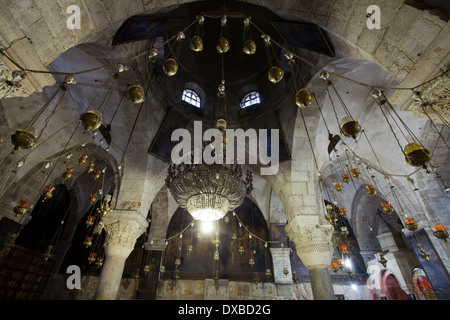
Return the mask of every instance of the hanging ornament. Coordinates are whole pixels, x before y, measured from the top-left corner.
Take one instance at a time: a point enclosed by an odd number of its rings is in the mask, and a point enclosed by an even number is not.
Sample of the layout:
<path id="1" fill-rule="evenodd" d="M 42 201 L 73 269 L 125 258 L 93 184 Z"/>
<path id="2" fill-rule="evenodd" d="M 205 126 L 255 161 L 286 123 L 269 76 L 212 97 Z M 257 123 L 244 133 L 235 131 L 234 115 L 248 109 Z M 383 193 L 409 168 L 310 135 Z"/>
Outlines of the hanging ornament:
<path id="1" fill-rule="evenodd" d="M 280 68 L 276 66 L 269 68 L 268 77 L 268 79 L 273 83 L 277 83 L 281 81 L 284 75 L 284 71 Z"/>
<path id="2" fill-rule="evenodd" d="M 441 224 L 440 225 L 436 225 L 431 227 L 431 228 L 433 231 L 433 235 L 437 238 L 444 240 L 446 243 L 449 236 L 449 231 L 445 229 L 445 226 Z"/>
<path id="3" fill-rule="evenodd" d="M 341 236 L 345 237 L 348 236 L 349 232 L 347 228 L 348 227 L 340 227 L 340 232 Z"/>
<path id="4" fill-rule="evenodd" d="M 92 245 L 93 237 L 89 237 L 89 236 L 85 238 L 84 244 L 86 248 L 90 247 Z"/>
<path id="5" fill-rule="evenodd" d="M 64 175 L 64 180 L 67 180 L 71 178 L 73 173 L 74 173 L 74 169 L 70 168 L 66 168 Z"/>
<path id="6" fill-rule="evenodd" d="M 328 80 L 328 79 L 330 75 L 328 71 L 324 70 L 322 70 L 319 75 L 319 78 L 323 80 Z"/>
<path id="7" fill-rule="evenodd" d="M 218 52 L 222 54 L 228 52 L 230 49 L 230 45 L 227 36 L 227 16 L 223 16 L 221 20 L 221 30 L 219 40 L 218 40 L 216 48 Z"/>
<path id="8" fill-rule="evenodd" d="M 197 16 L 198 24 L 194 35 L 192 39 L 191 38 L 190 48 L 195 52 L 201 52 L 203 49 L 203 43 L 201 35 L 203 32 L 204 16 Z"/>
<path id="9" fill-rule="evenodd" d="M 92 130 L 96 130 L 101 126 L 102 122 L 102 114 L 100 111 L 96 110 L 90 110 L 80 116 L 80 120 L 82 124 L 86 131 Z"/>
<path id="10" fill-rule="evenodd" d="M 402 220 L 404 221 L 405 227 L 410 231 L 416 232 L 415 231 L 417 230 L 418 226 L 418 225 L 414 220 L 414 218 L 406 218 Z"/>
<path id="11" fill-rule="evenodd" d="M 352 176 L 357 179 L 358 177 L 359 179 L 360 175 L 358 168 L 355 168 L 351 169 Z"/>
<path id="12" fill-rule="evenodd" d="M 177 74 L 178 70 L 178 64 L 175 59 L 171 58 L 168 59 L 163 62 L 163 71 L 170 77 L 171 77 Z"/>
<path id="13" fill-rule="evenodd" d="M 95 262 L 97 254 L 98 253 L 91 252 L 88 258 L 89 265 L 90 264 L 92 263 Z"/>
<path id="14" fill-rule="evenodd" d="M 404 151 L 405 159 L 408 164 L 412 166 L 421 167 L 426 168 L 427 163 L 431 160 L 431 153 L 421 145 L 417 143 L 413 142 L 405 146 Z"/>
<path id="15" fill-rule="evenodd" d="M 368 185 L 364 188 L 366 188 L 366 193 L 369 195 L 374 195 L 375 191 L 374 186 L 372 185 Z"/>
<path id="16" fill-rule="evenodd" d="M 102 175 L 102 171 L 100 170 L 95 170 L 94 173 L 93 178 L 94 176 L 94 180 L 98 180 L 101 176 Z"/>
<path id="17" fill-rule="evenodd" d="M 345 245 L 343 245 L 340 247 L 341 249 L 342 254 L 346 254 L 350 253 L 348 251 L 348 247 Z"/>
<path id="18" fill-rule="evenodd" d="M 31 149 L 35 147 L 39 136 L 38 131 L 34 128 L 30 126 L 28 126 L 24 128 L 16 131 L 10 138 L 15 150 L 24 149 Z"/>
<path id="19" fill-rule="evenodd" d="M 89 174 L 93 172 L 94 170 L 94 168 L 95 164 L 90 162 L 89 163 L 87 167 L 87 173 Z"/>
<path id="20" fill-rule="evenodd" d="M 87 160 L 88 156 L 86 154 L 82 154 L 79 159 L 79 164 L 85 164 Z"/>
<path id="21" fill-rule="evenodd" d="M 90 199 L 89 200 L 91 204 L 95 202 L 97 199 L 97 195 L 98 197 L 97 193 L 93 193 L 90 195 Z"/>
<path id="22" fill-rule="evenodd" d="M 340 216 L 345 217 L 347 216 L 347 213 L 346 208 L 340 208 L 339 211 Z"/>
<path id="23" fill-rule="evenodd" d="M 94 223 L 95 217 L 93 216 L 88 216 L 86 221 L 85 223 L 87 227 L 92 226 Z"/>
<path id="24" fill-rule="evenodd" d="M 382 203 L 381 204 L 381 205 L 383 209 L 384 212 L 390 214 L 392 211 L 392 207 L 390 203 L 391 202 L 386 201 Z"/>
<path id="25" fill-rule="evenodd" d="M 27 209 L 30 204 L 30 202 L 22 200 L 20 200 L 18 204 L 18 206 L 14 207 L 13 210 L 17 217 L 18 216 L 22 215 L 26 213 L 28 209 Z"/>
<path id="26" fill-rule="evenodd" d="M 142 86 L 140 85 L 133 85 L 132 87 L 128 89 L 127 94 L 127 98 L 132 102 L 135 104 L 140 104 L 144 102 L 145 100 L 145 92 Z"/>
<path id="27" fill-rule="evenodd" d="M 247 54 L 247 55 L 251 55 L 256 53 L 257 48 L 256 43 L 252 40 L 250 39 L 245 41 L 243 48 L 243 52 Z"/>
<path id="28" fill-rule="evenodd" d="M 356 139 L 357 134 L 361 131 L 361 127 L 357 121 L 355 120 L 350 116 L 346 116 L 341 120 L 340 125 L 340 131 L 343 136 L 347 137 L 351 137 L 354 139 Z"/>
<path id="29" fill-rule="evenodd" d="M 99 257 L 97 260 L 96 265 L 99 269 L 101 266 L 102 268 L 104 259 L 103 257 Z"/>
<path id="30" fill-rule="evenodd" d="M 262 37 L 265 43 L 268 61 L 269 69 L 268 74 L 268 78 L 272 83 L 276 83 L 280 82 L 283 78 L 284 76 L 284 72 L 280 67 L 272 65 L 271 50 L 274 51 L 271 41 L 271 39 L 269 35 L 263 34 L 260 36 Z M 273 54 L 276 56 L 275 51 Z"/>
<path id="31" fill-rule="evenodd" d="M 201 37 L 197 35 L 195 35 L 191 40 L 190 47 L 192 51 L 197 52 L 201 52 L 203 49 L 203 42 Z"/>
<path id="32" fill-rule="evenodd" d="M 342 175 L 343 181 L 343 182 L 348 183 L 350 180 L 349 174 L 344 174 Z"/>
<path id="33" fill-rule="evenodd" d="M 75 84 L 77 83 L 74 77 L 75 76 L 69 75 L 68 74 L 65 78 L 65 83 L 68 84 Z"/>
<path id="34" fill-rule="evenodd" d="M 335 273 L 339 272 L 338 271 L 337 263 L 333 262 L 335 263 L 331 263 L 332 271 Z"/>
<path id="35" fill-rule="evenodd" d="M 336 182 L 335 187 L 338 192 L 341 192 L 343 189 L 343 187 L 341 183 L 337 183 Z"/>
<path id="36" fill-rule="evenodd" d="M 48 185 L 45 189 L 45 191 L 43 195 L 43 201 L 51 199 L 53 196 L 53 192 L 55 191 L 55 187 L 49 186 Z"/>
<path id="37" fill-rule="evenodd" d="M 252 40 L 250 26 L 250 17 L 244 19 L 244 39 L 243 52 L 248 55 L 251 55 L 256 53 L 257 48 L 256 43 Z"/>
<path id="38" fill-rule="evenodd" d="M 308 106 L 312 101 L 312 96 L 310 92 L 305 88 L 301 88 L 303 89 L 298 90 L 296 94 L 296 105 L 300 108 L 304 108 Z"/>

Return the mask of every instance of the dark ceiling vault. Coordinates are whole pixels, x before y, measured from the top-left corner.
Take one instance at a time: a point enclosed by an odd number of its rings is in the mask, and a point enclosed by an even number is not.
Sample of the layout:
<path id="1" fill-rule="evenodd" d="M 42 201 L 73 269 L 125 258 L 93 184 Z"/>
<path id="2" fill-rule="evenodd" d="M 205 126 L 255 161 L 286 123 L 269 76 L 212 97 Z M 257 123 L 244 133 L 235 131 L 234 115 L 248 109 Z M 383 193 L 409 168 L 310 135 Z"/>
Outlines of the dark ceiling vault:
<path id="1" fill-rule="evenodd" d="M 269 64 L 265 45 L 261 37 L 261 31 L 269 35 L 273 40 L 289 50 L 304 49 L 329 56 L 334 56 L 334 52 L 325 31 L 317 25 L 300 21 L 286 21 L 267 8 L 237 1 L 200 1 L 181 5 L 163 14 L 139 15 L 130 18 L 117 30 L 111 45 L 118 45 L 129 42 L 160 38 L 165 41 L 190 25 L 200 13 L 206 17 L 203 29 L 204 50 L 200 52 L 190 51 L 190 41 L 194 34 L 195 28 L 189 28 L 185 33 L 186 37 L 182 42 L 180 54 L 176 59 L 179 66 L 178 73 L 172 77 L 165 76 L 161 66 L 172 44 L 168 43 L 158 55 L 154 75 L 167 99 L 168 103 L 195 117 L 199 115 L 202 120 L 214 122 L 221 112 L 218 108 L 217 93 L 222 77 L 222 57 L 227 96 L 226 101 L 226 117 L 230 126 L 249 127 L 249 123 L 254 117 L 277 107 L 287 94 L 295 95 L 291 89 L 290 72 L 281 49 L 275 45 L 276 56 L 273 61 L 274 65 L 280 63 L 285 72 L 285 78 L 275 85 L 268 80 L 267 73 Z M 205 101 L 200 115 L 181 103 L 181 95 L 186 83 L 195 83 L 204 91 Z M 238 106 L 246 87 L 259 90 L 261 97 L 261 103 L 258 107 L 243 111 Z M 244 39 L 244 17 L 250 17 L 254 25 L 250 26 L 251 36 L 258 46 L 254 55 L 247 55 L 242 50 Z M 218 53 L 216 47 L 221 28 L 221 18 L 227 16 L 227 32 L 231 50 L 224 54 Z"/>

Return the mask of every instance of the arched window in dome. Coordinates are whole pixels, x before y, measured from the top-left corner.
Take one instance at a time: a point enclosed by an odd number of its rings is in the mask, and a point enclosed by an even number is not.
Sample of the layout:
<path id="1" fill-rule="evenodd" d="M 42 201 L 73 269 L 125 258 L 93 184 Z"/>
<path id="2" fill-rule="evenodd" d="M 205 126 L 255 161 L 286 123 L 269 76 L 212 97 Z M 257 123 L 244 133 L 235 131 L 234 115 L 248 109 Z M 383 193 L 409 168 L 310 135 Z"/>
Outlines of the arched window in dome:
<path id="1" fill-rule="evenodd" d="M 200 108 L 201 106 L 201 99 L 198 93 L 195 91 L 191 89 L 184 89 L 182 96 L 182 100 L 186 102 L 191 105 L 196 106 L 194 107 Z"/>
<path id="2" fill-rule="evenodd" d="M 243 109 L 249 107 L 253 105 L 258 104 L 261 102 L 260 96 L 258 91 L 251 91 L 244 95 L 240 103 L 240 108 Z"/>

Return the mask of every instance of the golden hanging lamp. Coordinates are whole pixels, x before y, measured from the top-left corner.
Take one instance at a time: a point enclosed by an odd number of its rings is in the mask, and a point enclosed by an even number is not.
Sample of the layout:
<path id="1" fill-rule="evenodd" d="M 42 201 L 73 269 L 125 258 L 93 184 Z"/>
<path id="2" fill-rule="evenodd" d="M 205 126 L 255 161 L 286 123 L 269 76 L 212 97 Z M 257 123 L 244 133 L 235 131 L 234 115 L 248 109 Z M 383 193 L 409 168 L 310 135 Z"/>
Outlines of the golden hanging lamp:
<path id="1" fill-rule="evenodd" d="M 284 71 L 280 68 L 276 66 L 269 68 L 268 77 L 268 79 L 273 83 L 277 83 L 281 81 L 283 79 L 284 75 Z"/>
<path id="2" fill-rule="evenodd" d="M 341 120 L 340 125 L 340 131 L 343 136 L 347 137 L 351 137 L 356 140 L 356 137 L 361 130 L 361 127 L 358 122 L 350 116 L 346 116 Z"/>
<path id="3" fill-rule="evenodd" d="M 66 168 L 64 175 L 64 180 L 67 180 L 71 178 L 73 173 L 74 173 L 74 169 L 70 168 Z"/>
<path id="4" fill-rule="evenodd" d="M 34 128 L 30 126 L 28 126 L 23 128 L 16 131 L 10 138 L 15 150 L 24 149 L 31 149 L 35 147 L 39 136 L 37 129 Z"/>
<path id="5" fill-rule="evenodd" d="M 257 48 L 256 43 L 252 40 L 250 39 L 245 42 L 243 48 L 243 52 L 247 54 L 247 55 L 251 55 L 256 53 Z"/>
<path id="6" fill-rule="evenodd" d="M 163 70 L 166 74 L 167 76 L 171 77 L 177 74 L 178 70 L 178 64 L 175 59 L 172 58 L 166 59 L 163 64 Z"/>
<path id="7" fill-rule="evenodd" d="M 312 94 L 305 88 L 301 88 L 303 89 L 298 90 L 296 94 L 296 105 L 300 108 L 304 108 L 308 106 L 312 101 Z"/>
<path id="8" fill-rule="evenodd" d="M 28 209 L 27 209 L 30 204 L 30 202 L 22 200 L 20 200 L 18 206 L 14 207 L 13 210 L 17 217 L 18 216 L 22 215 L 26 213 L 27 213 Z"/>
<path id="9" fill-rule="evenodd" d="M 227 36 L 227 16 L 223 16 L 221 20 L 221 30 L 219 39 L 216 46 L 218 53 L 223 53 L 221 54 L 228 52 L 230 49 L 230 45 Z"/>
<path id="10" fill-rule="evenodd" d="M 245 41 L 243 47 L 243 52 L 248 55 L 251 55 L 256 53 L 257 48 L 256 43 L 252 40 L 250 26 L 250 17 L 244 19 L 244 39 Z M 248 32 L 248 37 L 247 35 Z"/>
<path id="11" fill-rule="evenodd" d="M 421 145 L 417 143 L 413 142 L 406 145 L 403 151 L 404 153 L 406 162 L 410 165 L 413 166 L 426 168 L 426 164 L 431 160 L 431 155 L 430 151 L 426 149 Z"/>
<path id="12" fill-rule="evenodd" d="M 203 51 L 203 42 L 201 37 L 197 35 L 195 35 L 191 40 L 190 46 L 191 50 L 195 52 L 199 52 Z"/>
<path id="13" fill-rule="evenodd" d="M 128 99 L 132 102 L 136 104 L 139 104 L 144 102 L 145 100 L 145 93 L 143 87 L 140 85 L 134 85 L 128 90 L 127 95 Z"/>
<path id="14" fill-rule="evenodd" d="M 202 37 L 200 35 L 200 31 L 203 31 L 202 27 L 203 27 L 204 20 L 204 16 L 198 16 L 197 18 L 198 22 L 197 29 L 195 33 L 195 34 L 191 40 L 190 45 L 191 50 L 195 52 L 200 52 L 204 49 Z"/>
<path id="15" fill-rule="evenodd" d="M 86 131 L 92 130 L 96 130 L 101 126 L 102 122 L 102 114 L 100 111 L 96 110 L 90 110 L 80 116 L 80 120 L 82 124 Z"/>
<path id="16" fill-rule="evenodd" d="M 414 218 L 406 218 L 404 219 L 403 220 L 404 224 L 407 230 L 415 232 L 417 230 L 418 226 L 418 225 L 414 220 Z"/>
<path id="17" fill-rule="evenodd" d="M 217 46 L 216 46 L 218 53 L 225 53 L 229 51 L 230 49 L 230 45 L 228 39 L 224 37 L 222 37 L 218 39 Z"/>
<path id="18" fill-rule="evenodd" d="M 53 192 L 55 191 L 55 187 L 49 186 L 48 185 L 45 189 L 45 191 L 43 195 L 43 201 L 51 199 L 53 196 Z"/>
<path id="19" fill-rule="evenodd" d="M 366 193 L 369 195 L 373 195 L 375 192 L 374 186 L 372 185 L 368 185 L 364 188 L 366 188 Z"/>

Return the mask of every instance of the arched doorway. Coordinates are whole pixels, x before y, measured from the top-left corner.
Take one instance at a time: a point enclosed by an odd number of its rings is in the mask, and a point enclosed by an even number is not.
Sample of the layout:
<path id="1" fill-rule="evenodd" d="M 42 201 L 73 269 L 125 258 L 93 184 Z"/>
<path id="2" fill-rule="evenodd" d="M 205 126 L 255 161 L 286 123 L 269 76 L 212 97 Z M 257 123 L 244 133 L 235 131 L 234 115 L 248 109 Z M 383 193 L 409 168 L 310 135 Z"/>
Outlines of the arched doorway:
<path id="1" fill-rule="evenodd" d="M 392 272 L 391 272 L 387 270 L 383 270 L 380 275 L 381 277 L 381 290 L 382 292 L 385 296 L 387 300 L 410 300 L 409 296 L 406 293 L 401 287 L 398 281 Z"/>
<path id="2" fill-rule="evenodd" d="M 428 278 L 423 269 L 419 268 L 414 268 L 412 277 L 415 289 L 414 291 L 414 295 L 417 300 L 438 300 L 436 296 L 435 292 Z"/>

